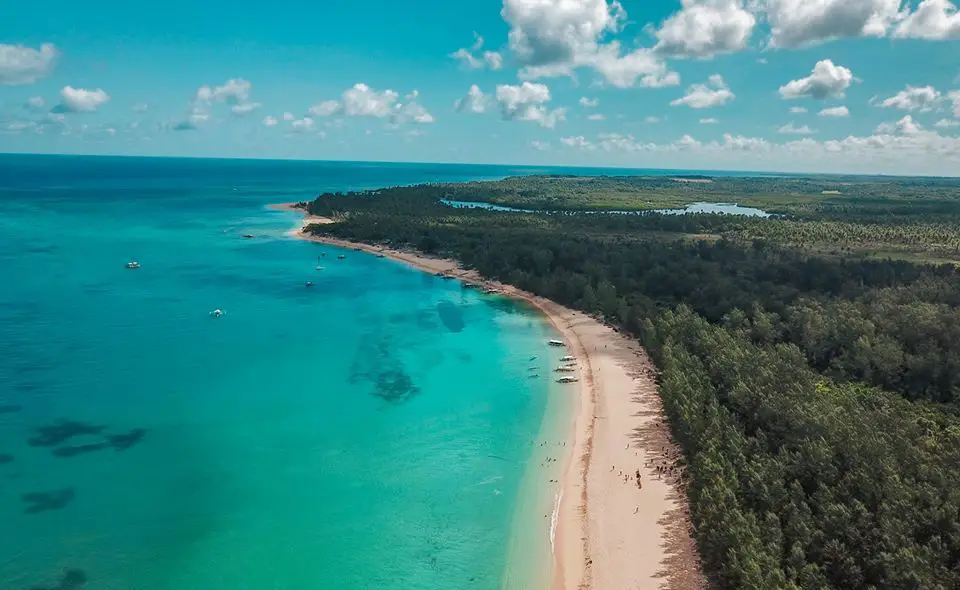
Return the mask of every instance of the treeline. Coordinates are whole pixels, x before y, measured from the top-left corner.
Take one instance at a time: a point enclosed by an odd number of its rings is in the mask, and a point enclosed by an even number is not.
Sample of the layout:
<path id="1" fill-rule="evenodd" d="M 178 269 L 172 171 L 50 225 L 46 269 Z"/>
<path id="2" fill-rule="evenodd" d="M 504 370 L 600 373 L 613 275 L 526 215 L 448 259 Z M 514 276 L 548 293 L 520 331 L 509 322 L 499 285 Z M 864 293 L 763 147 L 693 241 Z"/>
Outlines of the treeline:
<path id="1" fill-rule="evenodd" d="M 960 276 L 954 266 L 920 266 L 906 262 L 820 258 L 761 239 L 702 241 L 671 238 L 672 232 L 699 233 L 737 226 L 742 221 L 721 216 L 530 215 L 451 209 L 437 202 L 450 194 L 443 185 L 432 185 L 352 195 L 325 195 L 309 205 L 311 212 L 341 219 L 339 224 L 315 227 L 311 230 L 359 241 L 386 243 L 453 257 L 484 274 L 616 322 L 645 342 L 662 373 L 661 391 L 671 426 L 687 457 L 692 514 L 704 563 L 719 587 L 731 588 L 960 588 L 960 419 L 955 415 L 960 393 Z"/>
<path id="2" fill-rule="evenodd" d="M 755 345 L 749 329 L 712 325 L 683 305 L 645 322 L 643 341 L 662 373 L 660 392 L 668 418 L 689 462 L 688 496 L 704 566 L 721 587 L 767 589 L 881 588 L 946 590 L 960 587 L 958 514 L 960 503 L 960 424 L 955 418 L 927 405 L 910 403 L 890 393 L 858 385 L 837 385 L 821 378 L 805 365 L 801 351 L 791 344 Z"/>

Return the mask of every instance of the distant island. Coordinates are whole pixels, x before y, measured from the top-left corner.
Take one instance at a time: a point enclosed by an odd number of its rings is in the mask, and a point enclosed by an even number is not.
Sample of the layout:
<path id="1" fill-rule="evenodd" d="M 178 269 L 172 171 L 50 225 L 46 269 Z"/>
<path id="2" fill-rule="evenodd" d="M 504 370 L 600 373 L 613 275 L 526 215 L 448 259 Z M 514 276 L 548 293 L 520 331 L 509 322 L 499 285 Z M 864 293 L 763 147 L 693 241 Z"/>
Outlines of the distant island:
<path id="1" fill-rule="evenodd" d="M 862 177 L 712 177 L 710 182 L 681 182 L 665 177 L 540 177 L 484 182 L 420 185 L 323 196 L 299 207 L 319 223 L 306 223 L 305 235 L 417 260 L 444 260 L 448 270 L 578 312 L 560 313 L 570 331 L 588 331 L 577 317 L 622 333 L 617 351 L 639 341 L 654 362 L 625 395 L 615 386 L 593 394 L 638 404 L 657 400 L 680 455 L 646 462 L 641 480 L 669 476 L 689 506 L 689 522 L 680 504 L 672 515 L 695 545 L 694 556 L 662 568 L 677 581 L 733 588 L 960 588 L 960 415 L 960 183 L 957 179 Z M 615 507 L 619 492 L 608 481 L 619 467 L 591 459 L 587 449 L 580 479 L 586 511 L 579 567 L 562 564 L 561 587 L 613 587 L 622 580 L 607 570 L 616 564 L 636 578 L 647 575 L 646 565 L 618 561 L 605 552 L 610 533 L 599 514 L 606 494 Z M 622 213 L 681 207 L 694 203 L 736 203 L 776 214 L 768 218 L 712 214 L 671 215 Z M 634 420 L 635 436 L 626 445 L 650 458 L 654 427 L 640 419 L 615 415 L 609 420 Z M 600 443 L 626 424 L 595 420 L 594 442 Z M 447 201 L 486 203 L 541 213 L 449 207 Z M 602 351 L 584 351 L 588 363 L 604 364 Z M 663 531 L 637 529 L 626 542 L 652 535 Z M 657 539 L 650 547 L 685 555 Z M 632 530 L 629 515 L 616 515 L 622 527 Z"/>

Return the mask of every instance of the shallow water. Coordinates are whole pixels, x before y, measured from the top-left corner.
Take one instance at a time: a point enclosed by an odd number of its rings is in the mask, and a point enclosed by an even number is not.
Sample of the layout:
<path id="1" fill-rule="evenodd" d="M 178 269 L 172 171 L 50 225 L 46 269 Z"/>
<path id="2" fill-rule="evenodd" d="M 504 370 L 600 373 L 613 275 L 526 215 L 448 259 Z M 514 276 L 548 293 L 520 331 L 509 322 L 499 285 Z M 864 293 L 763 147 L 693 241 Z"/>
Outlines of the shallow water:
<path id="1" fill-rule="evenodd" d="M 318 191 L 519 174 L 508 168 L 0 156 L 0 301 L 0 572 L 0 588 L 67 587 L 85 578 L 88 590 L 242 590 L 323 588 L 498 589 L 505 578 L 527 580 L 547 541 L 538 473 L 526 469 L 538 460 L 537 437 L 554 435 L 564 400 L 548 379 L 558 352 L 545 345 L 554 332 L 530 310 L 373 256 L 337 250 L 285 237 L 296 217 L 263 208 L 266 203 L 309 198 Z M 517 567 L 507 551 L 519 525 L 540 544 L 530 550 L 531 563 Z M 214 307 L 226 311 L 220 320 L 207 315 Z M 140 260 L 140 270 L 124 268 L 130 259 Z"/>

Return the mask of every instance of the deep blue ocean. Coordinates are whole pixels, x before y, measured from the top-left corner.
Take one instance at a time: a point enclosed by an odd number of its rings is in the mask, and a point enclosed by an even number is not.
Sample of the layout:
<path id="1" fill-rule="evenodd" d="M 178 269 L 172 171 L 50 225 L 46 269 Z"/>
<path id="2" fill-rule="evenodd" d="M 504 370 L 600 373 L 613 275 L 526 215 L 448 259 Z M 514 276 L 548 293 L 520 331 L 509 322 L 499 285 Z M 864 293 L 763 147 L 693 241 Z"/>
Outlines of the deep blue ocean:
<path id="1" fill-rule="evenodd" d="M 575 390 L 552 387 L 547 376 L 559 353 L 545 345 L 554 332 L 532 311 L 374 256 L 298 241 L 284 234 L 298 222 L 294 214 L 266 209 L 267 204 L 310 199 L 320 192 L 539 173 L 618 174 L 632 171 L 489 166 L 0 155 L 0 516 L 0 587 L 4 590 L 240 590 L 533 588 L 548 572 L 551 491 L 539 441 L 556 441 Z M 217 320 L 208 314 L 217 307 L 226 313 Z"/>

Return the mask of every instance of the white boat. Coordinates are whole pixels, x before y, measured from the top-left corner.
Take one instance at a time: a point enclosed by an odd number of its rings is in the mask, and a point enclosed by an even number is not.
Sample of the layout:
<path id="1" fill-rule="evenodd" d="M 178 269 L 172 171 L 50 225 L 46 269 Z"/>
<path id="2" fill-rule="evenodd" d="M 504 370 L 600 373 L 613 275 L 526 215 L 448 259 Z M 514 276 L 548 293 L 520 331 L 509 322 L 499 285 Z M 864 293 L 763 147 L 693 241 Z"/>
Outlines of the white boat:
<path id="1" fill-rule="evenodd" d="M 224 315 L 221 309 L 216 309 L 210 312 L 210 316 L 211 316 L 215 318 L 219 318 L 223 316 Z"/>
<path id="2" fill-rule="evenodd" d="M 566 366 L 560 366 L 555 369 L 555 372 L 572 372 L 576 371 L 576 367 Z"/>
<path id="3" fill-rule="evenodd" d="M 565 346 L 565 344 L 562 340 L 558 340 L 552 339 L 554 340 L 549 340 L 548 343 L 550 346 L 561 347 Z"/>
<path id="4" fill-rule="evenodd" d="M 566 355 L 559 358 L 560 362 L 573 362 L 576 360 L 574 356 Z"/>
<path id="5" fill-rule="evenodd" d="M 126 268 L 131 269 L 139 269 L 141 265 L 138 261 L 131 261 L 126 264 Z"/>
<path id="6" fill-rule="evenodd" d="M 556 380 L 557 383 L 574 383 L 578 381 L 579 380 L 575 377 L 571 376 L 563 376 Z"/>

